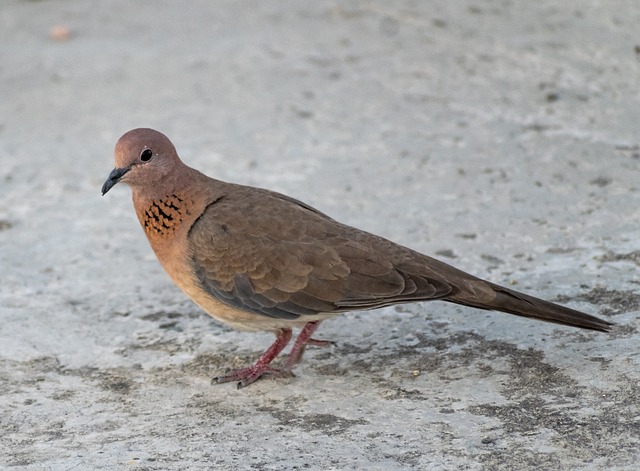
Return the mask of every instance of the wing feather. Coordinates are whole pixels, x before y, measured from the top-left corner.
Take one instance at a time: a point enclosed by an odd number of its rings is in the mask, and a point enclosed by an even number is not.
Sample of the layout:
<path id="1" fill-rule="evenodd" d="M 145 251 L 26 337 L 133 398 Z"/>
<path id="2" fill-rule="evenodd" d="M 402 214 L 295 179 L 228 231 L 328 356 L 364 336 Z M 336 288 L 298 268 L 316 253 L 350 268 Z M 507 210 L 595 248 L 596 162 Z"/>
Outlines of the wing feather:
<path id="1" fill-rule="evenodd" d="M 392 251 L 386 250 L 391 242 L 371 234 L 343 225 L 297 201 L 265 190 L 242 191 L 243 187 L 237 188 L 208 206 L 190 229 L 189 238 L 193 269 L 203 289 L 226 304 L 270 317 L 292 319 L 305 315 L 374 308 L 402 302 L 440 298 L 450 293 L 453 288 L 441 279 L 413 273 L 402 268 L 402 256 L 397 260 L 391 259 L 389 254 L 407 251 L 406 258 L 414 253 L 397 245 Z"/>

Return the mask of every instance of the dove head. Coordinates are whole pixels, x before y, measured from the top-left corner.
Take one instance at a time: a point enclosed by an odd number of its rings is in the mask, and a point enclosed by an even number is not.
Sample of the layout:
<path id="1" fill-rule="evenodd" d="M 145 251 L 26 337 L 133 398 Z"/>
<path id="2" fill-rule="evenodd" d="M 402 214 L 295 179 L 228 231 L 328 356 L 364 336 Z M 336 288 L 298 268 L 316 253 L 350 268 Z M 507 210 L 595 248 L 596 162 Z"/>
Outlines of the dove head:
<path id="1" fill-rule="evenodd" d="M 174 146 L 165 135 L 152 129 L 144 128 L 138 128 L 125 133 L 116 144 L 114 154 L 116 167 L 112 170 L 102 188 L 102 195 L 106 194 L 113 186 L 120 182 L 126 183 L 135 190 L 140 188 L 151 189 L 161 187 L 162 183 L 181 163 Z"/>

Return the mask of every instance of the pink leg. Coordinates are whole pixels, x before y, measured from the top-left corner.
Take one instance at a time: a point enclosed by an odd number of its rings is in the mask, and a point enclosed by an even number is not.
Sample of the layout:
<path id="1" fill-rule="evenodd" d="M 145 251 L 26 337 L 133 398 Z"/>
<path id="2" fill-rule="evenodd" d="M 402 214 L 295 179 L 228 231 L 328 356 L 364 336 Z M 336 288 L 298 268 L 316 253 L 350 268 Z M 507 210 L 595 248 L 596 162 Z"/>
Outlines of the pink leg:
<path id="1" fill-rule="evenodd" d="M 281 329 L 278 333 L 275 341 L 262 355 L 255 364 L 249 367 L 236 370 L 226 375 L 217 377 L 212 379 L 212 384 L 217 384 L 239 380 L 237 387 L 239 389 L 248 385 L 254 382 L 264 375 L 267 374 L 280 377 L 293 376 L 293 373 L 289 369 L 278 369 L 270 367 L 271 362 L 276 358 L 287 345 L 291 339 L 292 335 L 291 329 Z"/>
<path id="2" fill-rule="evenodd" d="M 320 347 L 325 347 L 334 344 L 330 341 L 315 339 L 311 337 L 317 328 L 319 327 L 320 321 L 307 322 L 296 339 L 288 358 L 287 365 L 287 369 L 290 370 L 301 360 L 307 345 L 312 345 Z"/>

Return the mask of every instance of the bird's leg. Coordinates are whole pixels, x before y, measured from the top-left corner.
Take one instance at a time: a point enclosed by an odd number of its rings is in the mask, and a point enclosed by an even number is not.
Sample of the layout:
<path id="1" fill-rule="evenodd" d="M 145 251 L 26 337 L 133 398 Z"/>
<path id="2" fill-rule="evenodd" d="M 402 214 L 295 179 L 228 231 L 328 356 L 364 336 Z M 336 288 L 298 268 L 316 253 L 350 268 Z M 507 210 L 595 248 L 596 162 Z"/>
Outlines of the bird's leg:
<path id="1" fill-rule="evenodd" d="M 305 324 L 305 325 L 297 337 L 293 347 L 292 348 L 287 363 L 287 369 L 290 370 L 301 360 L 307 345 L 312 345 L 320 347 L 326 347 L 334 344 L 333 342 L 324 340 L 315 339 L 311 337 L 317 328 L 319 327 L 320 321 L 313 321 Z"/>
<path id="2" fill-rule="evenodd" d="M 239 380 L 237 387 L 239 389 L 248 385 L 254 382 L 264 375 L 267 374 L 280 377 L 293 376 L 293 373 L 288 369 L 279 369 L 270 367 L 271 363 L 287 345 L 291 339 L 292 335 L 291 329 L 281 329 L 278 333 L 275 341 L 261 356 L 253 366 L 236 370 L 226 375 L 213 378 L 211 383 L 216 384 Z"/>

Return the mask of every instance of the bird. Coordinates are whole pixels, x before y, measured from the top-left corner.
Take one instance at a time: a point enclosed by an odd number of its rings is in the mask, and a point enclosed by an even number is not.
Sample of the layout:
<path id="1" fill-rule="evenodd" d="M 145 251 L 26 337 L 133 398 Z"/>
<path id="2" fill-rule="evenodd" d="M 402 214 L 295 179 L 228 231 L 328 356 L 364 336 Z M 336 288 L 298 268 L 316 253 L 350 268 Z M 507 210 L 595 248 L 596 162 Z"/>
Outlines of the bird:
<path id="1" fill-rule="evenodd" d="M 158 260 L 174 283 L 193 301 L 215 319 L 240 330 L 273 332 L 276 339 L 254 364 L 213 378 L 213 384 L 237 381 L 237 387 L 242 388 L 264 376 L 291 377 L 307 346 L 328 346 L 334 342 L 315 338 L 314 334 L 321 322 L 348 311 L 367 310 L 404 303 L 438 300 L 474 308 L 506 312 L 514 315 L 607 333 L 613 324 L 594 316 L 513 290 L 476 277 L 445 263 L 379 236 L 339 222 L 303 202 L 273 191 L 214 179 L 183 163 L 169 138 L 154 129 L 138 128 L 127 132 L 117 141 L 114 152 L 115 168 L 111 171 L 102 188 L 102 196 L 120 181 L 131 187 L 134 210 Z M 294 329 L 301 329 L 282 368 L 271 364 L 291 341 Z"/>

